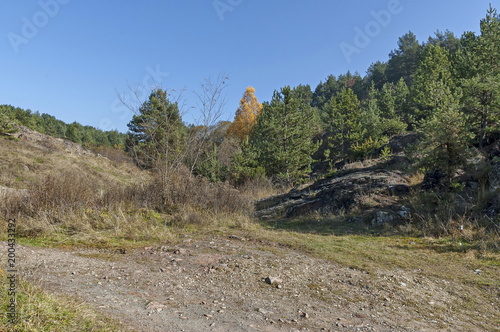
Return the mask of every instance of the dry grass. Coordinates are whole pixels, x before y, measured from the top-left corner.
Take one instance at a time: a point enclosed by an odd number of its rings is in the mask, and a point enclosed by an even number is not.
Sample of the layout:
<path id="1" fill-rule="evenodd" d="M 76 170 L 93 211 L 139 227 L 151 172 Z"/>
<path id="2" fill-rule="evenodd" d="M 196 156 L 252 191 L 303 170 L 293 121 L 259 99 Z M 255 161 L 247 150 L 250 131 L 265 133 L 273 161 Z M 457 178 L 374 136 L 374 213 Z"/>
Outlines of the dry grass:
<path id="1" fill-rule="evenodd" d="M 0 331 L 11 331 L 22 332 L 27 331 L 54 332 L 72 331 L 76 332 L 83 331 L 98 331 L 102 332 L 125 331 L 118 323 L 104 316 L 84 303 L 74 299 L 60 295 L 56 295 L 50 294 L 42 290 L 40 286 L 18 280 L 17 287 L 17 298 L 16 313 L 18 318 L 14 324 L 9 322 L 5 314 L 0 316 Z M 5 296 L 7 287 L 7 279 L 4 273 L 0 273 L 0 283 L 2 291 L 0 302 L 3 309 L 8 305 L 9 298 Z"/>

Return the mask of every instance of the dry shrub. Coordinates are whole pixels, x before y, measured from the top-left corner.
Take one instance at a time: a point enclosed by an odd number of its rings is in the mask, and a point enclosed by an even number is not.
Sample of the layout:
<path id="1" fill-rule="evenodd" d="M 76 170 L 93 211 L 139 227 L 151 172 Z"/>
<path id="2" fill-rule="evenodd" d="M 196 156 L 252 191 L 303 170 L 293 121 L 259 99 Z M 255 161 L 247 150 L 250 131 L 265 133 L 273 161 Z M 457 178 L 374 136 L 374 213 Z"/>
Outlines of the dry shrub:
<path id="1" fill-rule="evenodd" d="M 33 211 L 44 210 L 49 210 L 59 208 L 72 210 L 95 205 L 99 194 L 99 188 L 93 180 L 84 174 L 72 172 L 64 172 L 57 175 L 51 174 L 36 183 L 30 188 L 29 203 Z"/>
<path id="2" fill-rule="evenodd" d="M 201 210 L 210 211 L 216 213 L 245 213 L 251 210 L 251 201 L 237 190 L 227 183 L 212 183 L 200 176 L 194 176 L 185 169 L 181 168 L 168 175 L 168 179 L 161 177 L 154 179 L 150 185 L 143 188 L 143 205 L 147 205 L 161 211 L 174 212 L 182 207 L 189 206 Z"/>
<path id="3" fill-rule="evenodd" d="M 68 238 L 95 243 L 102 242 L 102 236 L 108 236 L 134 240 L 147 240 L 168 237 L 170 231 L 166 225 L 219 225 L 219 219 L 226 222 L 234 216 L 245 216 L 252 209 L 252 200 L 226 183 L 212 183 L 201 177 L 194 176 L 185 169 L 179 169 L 169 175 L 168 182 L 156 176 L 152 181 L 130 185 L 99 179 L 89 173 L 79 173 L 72 171 L 50 174 L 37 180 L 21 195 L 6 195 L 1 199 L 0 211 L 5 218 L 17 218 L 19 222 L 19 232 L 21 236 L 32 237 Z"/>
<path id="4" fill-rule="evenodd" d="M 292 188 L 288 187 L 278 187 L 272 183 L 271 179 L 259 178 L 248 180 L 239 187 L 238 188 L 248 199 L 253 201 L 272 196 L 282 194 L 289 191 Z"/>
<path id="5" fill-rule="evenodd" d="M 422 192 L 414 191 L 405 204 L 412 207 L 413 212 L 409 223 L 406 228 L 408 232 L 419 234 L 426 236 L 441 237 L 447 237 L 462 242 L 480 242 L 482 247 L 486 242 L 489 249 L 500 250 L 498 245 L 491 246 L 490 244 L 497 243 L 500 236 L 500 227 L 498 227 L 498 223 L 485 215 L 482 210 L 477 209 L 478 202 L 473 200 L 468 202 L 459 199 L 461 196 L 454 193 Z"/>

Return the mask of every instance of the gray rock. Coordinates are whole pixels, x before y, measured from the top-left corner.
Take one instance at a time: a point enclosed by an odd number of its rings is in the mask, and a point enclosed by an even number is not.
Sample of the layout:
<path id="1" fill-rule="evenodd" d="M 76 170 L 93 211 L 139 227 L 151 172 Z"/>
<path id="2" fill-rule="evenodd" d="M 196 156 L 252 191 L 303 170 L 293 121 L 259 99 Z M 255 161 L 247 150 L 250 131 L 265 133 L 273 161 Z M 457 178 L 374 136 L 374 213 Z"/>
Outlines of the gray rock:
<path id="1" fill-rule="evenodd" d="M 392 213 L 384 211 L 377 211 L 375 214 L 374 218 L 372 220 L 372 225 L 374 226 L 378 226 L 394 221 L 394 216 Z"/>
<path id="2" fill-rule="evenodd" d="M 255 205 L 256 216 L 263 219 L 301 216 L 316 213 L 324 215 L 347 212 L 356 207 L 362 208 L 366 198 L 398 195 L 404 195 L 410 192 L 407 180 L 401 172 L 381 169 L 374 166 L 362 169 L 350 169 L 330 178 L 320 180 L 303 189 L 291 191 L 287 194 L 275 196 L 257 201 Z"/>
<path id="3" fill-rule="evenodd" d="M 271 285 L 278 285 L 283 283 L 282 279 L 278 277 L 268 276 L 270 277 L 265 278 L 265 282 Z"/>
<path id="4" fill-rule="evenodd" d="M 398 212 L 397 213 L 401 218 L 405 219 L 409 219 L 411 215 L 410 212 L 411 212 L 410 208 L 406 207 L 407 206 L 402 206 Z"/>
<path id="5" fill-rule="evenodd" d="M 261 308 L 260 309 L 259 307 L 258 312 L 263 314 L 264 315 L 270 315 L 275 314 L 271 311 L 269 311 L 265 309 Z"/>

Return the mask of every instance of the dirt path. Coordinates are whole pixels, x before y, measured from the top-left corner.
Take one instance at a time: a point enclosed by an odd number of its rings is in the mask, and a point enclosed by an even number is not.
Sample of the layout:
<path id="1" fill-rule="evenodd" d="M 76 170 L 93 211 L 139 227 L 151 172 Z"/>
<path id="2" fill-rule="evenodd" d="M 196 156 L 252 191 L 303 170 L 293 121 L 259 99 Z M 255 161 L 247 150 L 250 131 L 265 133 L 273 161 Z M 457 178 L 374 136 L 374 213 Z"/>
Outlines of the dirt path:
<path id="1" fill-rule="evenodd" d="M 124 251 L 83 250 L 69 251 L 18 246 L 18 265 L 24 277 L 38 282 L 51 292 L 74 295 L 121 321 L 133 331 L 479 331 L 476 323 L 449 308 L 460 299 L 458 292 L 461 286 L 442 280 L 434 280 L 418 275 L 418 271 L 382 271 L 372 274 L 340 266 L 287 249 L 267 246 L 236 237 L 195 240 L 188 238 L 178 247 L 167 246 Z M 264 280 L 268 277 L 280 278 L 281 282 L 271 285 Z"/>

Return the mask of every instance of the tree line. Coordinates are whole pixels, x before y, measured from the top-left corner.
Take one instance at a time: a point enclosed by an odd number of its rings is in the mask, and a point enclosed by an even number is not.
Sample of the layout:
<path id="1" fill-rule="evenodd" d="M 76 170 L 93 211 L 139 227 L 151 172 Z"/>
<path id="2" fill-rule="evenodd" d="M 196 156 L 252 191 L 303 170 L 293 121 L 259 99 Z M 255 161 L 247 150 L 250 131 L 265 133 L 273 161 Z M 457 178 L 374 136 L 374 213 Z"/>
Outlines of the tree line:
<path id="1" fill-rule="evenodd" d="M 150 157 L 156 153 L 173 155 L 182 149 L 188 137 L 203 139 L 203 149 L 197 150 L 195 163 L 191 155 L 191 168 L 194 174 L 205 176 L 213 181 L 232 181 L 236 183 L 260 177 L 264 177 L 289 184 L 296 184 L 309 179 L 313 165 L 322 163 L 334 168 L 340 161 L 355 161 L 371 156 L 388 142 L 391 137 L 407 131 L 419 132 L 421 139 L 415 151 L 415 158 L 422 170 L 437 170 L 443 173 L 450 184 L 456 171 L 466 163 L 471 150 L 475 149 L 479 151 L 500 138 L 500 21 L 496 10 L 490 6 L 485 18 L 480 21 L 480 33 L 466 32 L 459 38 L 449 31 L 439 32 L 421 44 L 411 31 L 399 38 L 397 49 L 390 52 L 388 62 L 377 61 L 369 67 L 365 76 L 349 72 L 337 77 L 330 75 L 313 90 L 309 85 L 287 86 L 275 91 L 271 101 L 260 103 L 255 96 L 255 89 L 249 86 L 244 93 L 233 122 L 224 121 L 209 127 L 186 126 L 181 120 L 177 103 L 171 103 L 162 89 L 154 90 L 129 125 L 127 148 L 139 161 L 153 167 Z"/>
<path id="2" fill-rule="evenodd" d="M 15 124 L 23 125 L 38 132 L 58 138 L 67 139 L 85 146 L 98 147 L 112 147 L 123 150 L 125 146 L 125 141 L 126 135 L 115 130 L 111 131 L 104 131 L 91 126 L 85 125 L 75 122 L 68 124 L 46 113 L 33 112 L 27 108 L 27 110 L 9 105 L 0 105 L 0 134 L 8 134 L 16 131 Z"/>
<path id="3" fill-rule="evenodd" d="M 129 131 L 125 135 L 114 131 L 106 132 L 76 123 L 67 124 L 47 114 L 34 113 L 7 105 L 0 106 L 0 127 L 7 131 L 8 118 L 46 134 L 66 138 L 79 143 L 123 148 L 141 167 L 158 170 L 167 188 L 171 172 L 182 167 L 192 174 L 202 176 L 214 182 L 229 181 L 236 184 L 259 178 L 271 179 L 275 182 L 293 185 L 309 180 L 315 165 L 326 165 L 333 170 L 342 162 L 359 160 L 375 155 L 384 147 L 384 153 L 389 154 L 387 143 L 391 137 L 408 131 L 417 132 L 421 138 L 413 156 L 423 171 L 441 171 L 450 185 L 455 172 L 467 163 L 471 152 L 483 150 L 500 139 L 500 20 L 496 10 L 490 6 L 480 24 L 480 33 L 466 32 L 457 38 L 451 31 L 437 32 L 425 42 L 419 42 L 411 31 L 399 38 L 396 49 L 391 51 L 387 61 L 376 61 L 368 68 L 365 76 L 349 72 L 338 76 L 330 75 L 313 90 L 309 85 L 285 86 L 275 91 L 270 101 L 260 103 L 255 96 L 255 89 L 249 86 L 243 95 L 233 121 L 217 121 L 223 106 L 222 93 L 226 78 L 203 84 L 203 91 L 199 96 L 204 121 L 199 125 L 189 125 L 183 122 L 179 105 L 168 92 L 160 88 L 155 89 L 138 109 L 128 125 Z"/>

